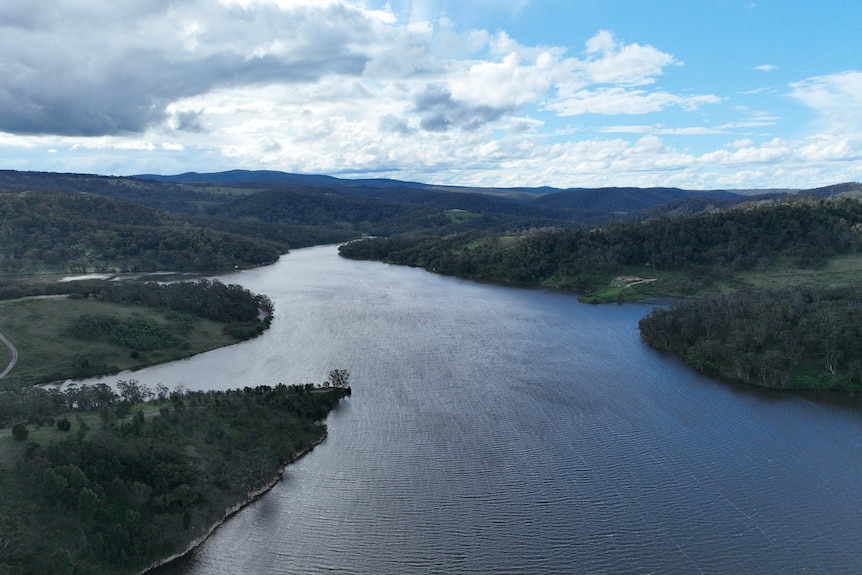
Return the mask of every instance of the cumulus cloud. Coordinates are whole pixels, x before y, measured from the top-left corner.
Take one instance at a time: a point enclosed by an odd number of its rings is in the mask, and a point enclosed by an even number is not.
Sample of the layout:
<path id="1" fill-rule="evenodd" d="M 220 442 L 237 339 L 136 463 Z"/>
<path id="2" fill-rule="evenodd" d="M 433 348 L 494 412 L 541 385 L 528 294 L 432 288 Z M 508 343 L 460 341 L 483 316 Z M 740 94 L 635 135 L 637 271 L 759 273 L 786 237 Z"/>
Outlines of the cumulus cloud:
<path id="1" fill-rule="evenodd" d="M 467 130 L 474 130 L 492 121 L 497 120 L 503 115 L 505 109 L 488 105 L 473 105 L 455 100 L 450 92 L 445 87 L 437 85 L 431 85 L 415 97 L 415 110 L 422 115 L 421 126 L 424 130 L 435 132 L 446 131 L 453 127 L 457 127 Z"/>
<path id="2" fill-rule="evenodd" d="M 198 133 L 205 132 L 206 128 L 202 121 L 203 110 L 186 110 L 174 112 L 171 116 L 171 126 L 176 130 L 181 131 Z M 168 110 L 170 111 L 170 106 Z"/>
<path id="3" fill-rule="evenodd" d="M 590 113 L 607 115 L 626 114 L 646 114 L 660 111 L 670 107 L 678 107 L 690 111 L 703 105 L 719 103 L 721 99 L 713 95 L 676 95 L 663 90 L 648 90 L 642 87 L 653 84 L 667 66 L 682 65 L 671 56 L 651 46 L 643 46 L 637 43 L 621 45 L 609 31 L 601 31 L 586 42 L 586 60 L 568 60 L 573 73 L 559 82 L 557 97 L 546 104 L 546 108 L 564 117 Z"/>
<path id="4" fill-rule="evenodd" d="M 203 94 L 222 86 L 281 82 L 286 83 L 311 82 L 330 74 L 359 75 L 369 58 L 360 45 L 375 20 L 361 9 L 338 3 L 276 5 L 267 2 L 219 4 L 196 0 L 181 4 L 159 0 L 121 4 L 102 0 L 54 0 L 50 9 L 30 10 L 40 16 L 30 16 L 8 6 L 0 19 L 0 67 L 4 79 L 0 86 L 0 130 L 13 133 L 93 136 L 141 132 L 149 126 L 167 120 L 167 105 L 181 98 Z"/>
<path id="5" fill-rule="evenodd" d="M 587 60 L 579 64 L 587 73 L 590 81 L 594 83 L 608 83 L 630 85 L 654 84 L 656 77 L 662 74 L 665 67 L 677 63 L 672 56 L 649 45 L 645 46 L 635 43 L 621 46 L 610 31 L 601 31 L 586 42 Z"/>
<path id="6" fill-rule="evenodd" d="M 418 114 L 417 126 L 425 131 L 473 130 L 546 100 L 548 110 L 568 115 L 588 112 L 642 114 L 672 105 L 690 109 L 714 100 L 707 96 L 684 96 L 619 88 L 652 84 L 665 67 L 678 64 L 673 57 L 651 46 L 621 43 L 604 30 L 588 40 L 584 59 L 565 57 L 565 49 L 525 47 L 502 33 L 492 34 L 479 30 L 456 33 L 445 19 L 400 23 L 388 7 L 378 11 L 347 0 L 310 1 L 302 0 L 191 0 L 181 3 L 158 0 L 120 4 L 107 0 L 52 0 L 51 10 L 25 10 L 12 5 L 0 8 L 0 69 L 5 75 L 0 87 L 0 131 L 19 134 L 49 134 L 86 137 L 139 134 L 162 124 L 184 132 L 204 132 L 211 109 L 205 98 L 226 89 L 275 85 L 290 86 L 306 96 L 335 76 L 341 88 L 384 92 L 401 121 L 377 123 L 401 130 L 414 123 L 405 114 Z M 197 98 L 202 107 L 192 111 L 180 103 Z M 592 84 L 608 84 L 608 88 L 585 89 Z M 358 96 L 342 92 L 335 99 Z"/>

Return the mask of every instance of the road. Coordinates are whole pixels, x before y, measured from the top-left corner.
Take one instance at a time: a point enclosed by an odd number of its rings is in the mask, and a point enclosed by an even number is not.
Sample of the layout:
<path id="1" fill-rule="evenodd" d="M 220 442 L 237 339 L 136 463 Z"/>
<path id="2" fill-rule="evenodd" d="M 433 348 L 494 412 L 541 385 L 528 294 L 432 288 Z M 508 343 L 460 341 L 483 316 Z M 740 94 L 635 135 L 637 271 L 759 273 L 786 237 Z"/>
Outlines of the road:
<path id="1" fill-rule="evenodd" d="M 0 374 L 0 379 L 6 376 L 14 367 L 17 362 L 18 358 L 18 352 L 14 345 L 4 336 L 0 333 L 0 340 L 7 346 L 8 346 L 12 353 L 12 356 L 11 360 L 4 370 Z"/>

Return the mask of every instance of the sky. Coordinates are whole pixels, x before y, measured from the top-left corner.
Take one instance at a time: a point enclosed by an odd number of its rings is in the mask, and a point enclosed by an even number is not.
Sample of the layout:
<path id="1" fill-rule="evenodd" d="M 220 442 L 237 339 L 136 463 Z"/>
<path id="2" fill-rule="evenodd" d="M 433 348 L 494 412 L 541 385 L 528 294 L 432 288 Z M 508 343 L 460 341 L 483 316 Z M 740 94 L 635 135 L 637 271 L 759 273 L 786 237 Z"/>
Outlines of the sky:
<path id="1" fill-rule="evenodd" d="M 41 0 L 0 3 L 0 169 L 128 175 L 261 169 L 352 178 L 388 178 L 439 184 L 505 187 L 675 186 L 690 189 L 809 188 L 862 179 L 862 2 L 855 0 L 294 0 Z"/>

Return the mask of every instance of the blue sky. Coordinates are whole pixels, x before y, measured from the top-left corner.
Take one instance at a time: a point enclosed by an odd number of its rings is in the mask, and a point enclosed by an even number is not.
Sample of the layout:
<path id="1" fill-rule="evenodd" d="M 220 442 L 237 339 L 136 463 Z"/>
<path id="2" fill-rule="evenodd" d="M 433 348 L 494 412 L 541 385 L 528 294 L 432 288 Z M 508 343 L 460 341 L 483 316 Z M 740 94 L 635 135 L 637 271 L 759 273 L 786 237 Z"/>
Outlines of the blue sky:
<path id="1" fill-rule="evenodd" d="M 208 172 L 239 168 L 329 174 L 344 177 L 384 177 L 444 184 L 500 186 L 676 186 L 693 189 L 806 188 L 862 179 L 862 3 L 852 0 L 508 0 L 208 0 L 116 2 L 112 0 L 44 0 L 35 11 L 30 3 L 3 3 L 0 11 L 0 168 L 109 174 Z"/>

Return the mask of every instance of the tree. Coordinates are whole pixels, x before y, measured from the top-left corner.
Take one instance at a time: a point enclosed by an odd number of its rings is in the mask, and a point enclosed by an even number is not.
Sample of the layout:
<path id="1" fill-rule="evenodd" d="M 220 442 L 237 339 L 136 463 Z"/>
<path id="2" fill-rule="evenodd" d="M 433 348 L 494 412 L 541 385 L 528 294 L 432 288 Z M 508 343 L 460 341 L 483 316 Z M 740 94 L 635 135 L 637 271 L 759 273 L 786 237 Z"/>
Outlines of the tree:
<path id="1" fill-rule="evenodd" d="M 121 397 L 126 401 L 133 405 L 147 401 L 154 396 L 153 392 L 145 385 L 139 383 L 137 380 L 132 379 L 130 380 L 121 380 L 117 382 L 117 387 L 120 392 Z"/>
<path id="2" fill-rule="evenodd" d="M 325 385 L 338 388 L 346 388 L 349 384 L 349 372 L 345 369 L 337 369 L 330 371 L 328 380 Z"/>
<path id="3" fill-rule="evenodd" d="M 29 431 L 25 423 L 16 423 L 12 428 L 12 433 L 13 437 L 17 440 L 27 440 L 29 433 Z"/>

